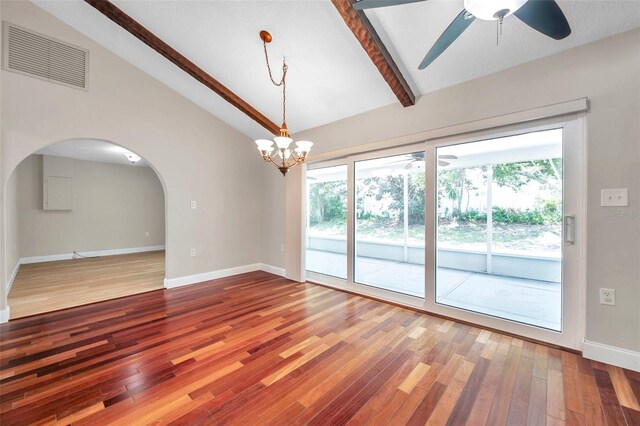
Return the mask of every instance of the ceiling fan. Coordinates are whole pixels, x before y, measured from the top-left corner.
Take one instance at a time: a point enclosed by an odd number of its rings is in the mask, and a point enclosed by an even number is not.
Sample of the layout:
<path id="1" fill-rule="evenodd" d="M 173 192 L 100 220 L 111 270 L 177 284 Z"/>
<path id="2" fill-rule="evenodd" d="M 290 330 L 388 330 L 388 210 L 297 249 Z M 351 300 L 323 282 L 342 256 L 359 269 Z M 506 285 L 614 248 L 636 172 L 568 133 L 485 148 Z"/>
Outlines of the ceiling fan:
<path id="1" fill-rule="evenodd" d="M 426 68 L 448 48 L 469 26 L 477 18 L 483 20 L 495 20 L 501 25 L 504 18 L 513 14 L 523 22 L 535 30 L 556 40 L 564 39 L 571 34 L 571 29 L 567 20 L 559 6 L 555 0 L 464 0 L 464 8 L 447 28 L 428 52 L 418 67 L 421 70 Z M 428 0 L 359 0 L 354 5 L 355 9 L 360 10 L 407 4 L 425 1 Z"/>

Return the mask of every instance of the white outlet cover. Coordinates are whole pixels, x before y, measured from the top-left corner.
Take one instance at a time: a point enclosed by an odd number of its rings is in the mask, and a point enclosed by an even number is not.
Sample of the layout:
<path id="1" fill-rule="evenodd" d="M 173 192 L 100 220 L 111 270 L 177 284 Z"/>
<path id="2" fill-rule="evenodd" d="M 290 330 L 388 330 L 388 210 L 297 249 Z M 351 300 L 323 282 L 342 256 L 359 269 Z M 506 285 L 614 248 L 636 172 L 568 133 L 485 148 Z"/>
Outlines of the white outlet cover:
<path id="1" fill-rule="evenodd" d="M 191 204 L 191 209 L 195 209 L 197 208 L 197 204 L 195 200 L 191 200 L 190 206 Z"/>
<path id="2" fill-rule="evenodd" d="M 190 253 L 192 257 L 195 257 L 196 255 L 196 249 L 194 248 L 192 249 L 191 249 Z"/>
<path id="3" fill-rule="evenodd" d="M 615 291 L 614 289 L 604 288 L 600 288 L 600 304 L 607 305 L 615 306 Z"/>
<path id="4" fill-rule="evenodd" d="M 624 207 L 628 206 L 628 188 L 621 188 L 619 189 L 601 189 L 601 206 L 606 207 Z"/>

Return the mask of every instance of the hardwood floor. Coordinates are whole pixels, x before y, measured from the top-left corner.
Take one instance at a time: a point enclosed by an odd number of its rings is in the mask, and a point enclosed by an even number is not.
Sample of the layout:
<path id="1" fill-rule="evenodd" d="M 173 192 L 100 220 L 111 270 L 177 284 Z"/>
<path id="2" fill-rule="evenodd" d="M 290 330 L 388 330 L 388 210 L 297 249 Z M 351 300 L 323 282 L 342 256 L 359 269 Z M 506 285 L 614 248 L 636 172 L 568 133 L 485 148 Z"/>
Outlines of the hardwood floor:
<path id="1" fill-rule="evenodd" d="M 151 252 L 39 263 L 21 265 L 8 297 L 11 319 L 67 308 L 164 288 L 165 264 L 165 256 L 164 251 Z"/>
<path id="2" fill-rule="evenodd" d="M 0 326 L 0 423 L 4 426 L 23 424 L 230 424 L 243 425 L 276 424 L 468 425 L 583 424 L 608 425 L 640 424 L 640 374 L 585 359 L 577 355 L 311 284 L 297 284 L 261 271 L 175 289 L 161 290 L 13 321 Z"/>

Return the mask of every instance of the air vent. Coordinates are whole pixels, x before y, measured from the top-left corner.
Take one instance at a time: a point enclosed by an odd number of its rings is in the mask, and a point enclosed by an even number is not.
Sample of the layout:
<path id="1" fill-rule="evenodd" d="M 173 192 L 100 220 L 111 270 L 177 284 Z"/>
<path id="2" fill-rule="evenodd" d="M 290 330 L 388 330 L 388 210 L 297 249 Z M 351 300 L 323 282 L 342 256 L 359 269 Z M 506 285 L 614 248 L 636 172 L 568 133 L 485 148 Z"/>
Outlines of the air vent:
<path id="1" fill-rule="evenodd" d="M 73 87 L 87 89 L 87 71 L 88 51 L 44 36 L 9 23 L 4 22 L 3 29 L 4 44 L 3 49 L 3 68 L 8 70 Z"/>

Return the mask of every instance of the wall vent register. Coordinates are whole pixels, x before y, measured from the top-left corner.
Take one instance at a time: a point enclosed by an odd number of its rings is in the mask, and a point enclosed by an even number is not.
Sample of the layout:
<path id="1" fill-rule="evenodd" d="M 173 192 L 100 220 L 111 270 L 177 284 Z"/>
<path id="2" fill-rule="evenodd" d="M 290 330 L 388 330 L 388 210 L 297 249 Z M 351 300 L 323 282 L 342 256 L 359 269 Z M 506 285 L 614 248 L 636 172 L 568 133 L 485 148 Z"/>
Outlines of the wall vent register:
<path id="1" fill-rule="evenodd" d="M 3 69 L 76 88 L 86 89 L 88 78 L 88 51 L 72 45 L 56 40 L 9 23 L 3 21 Z"/>

